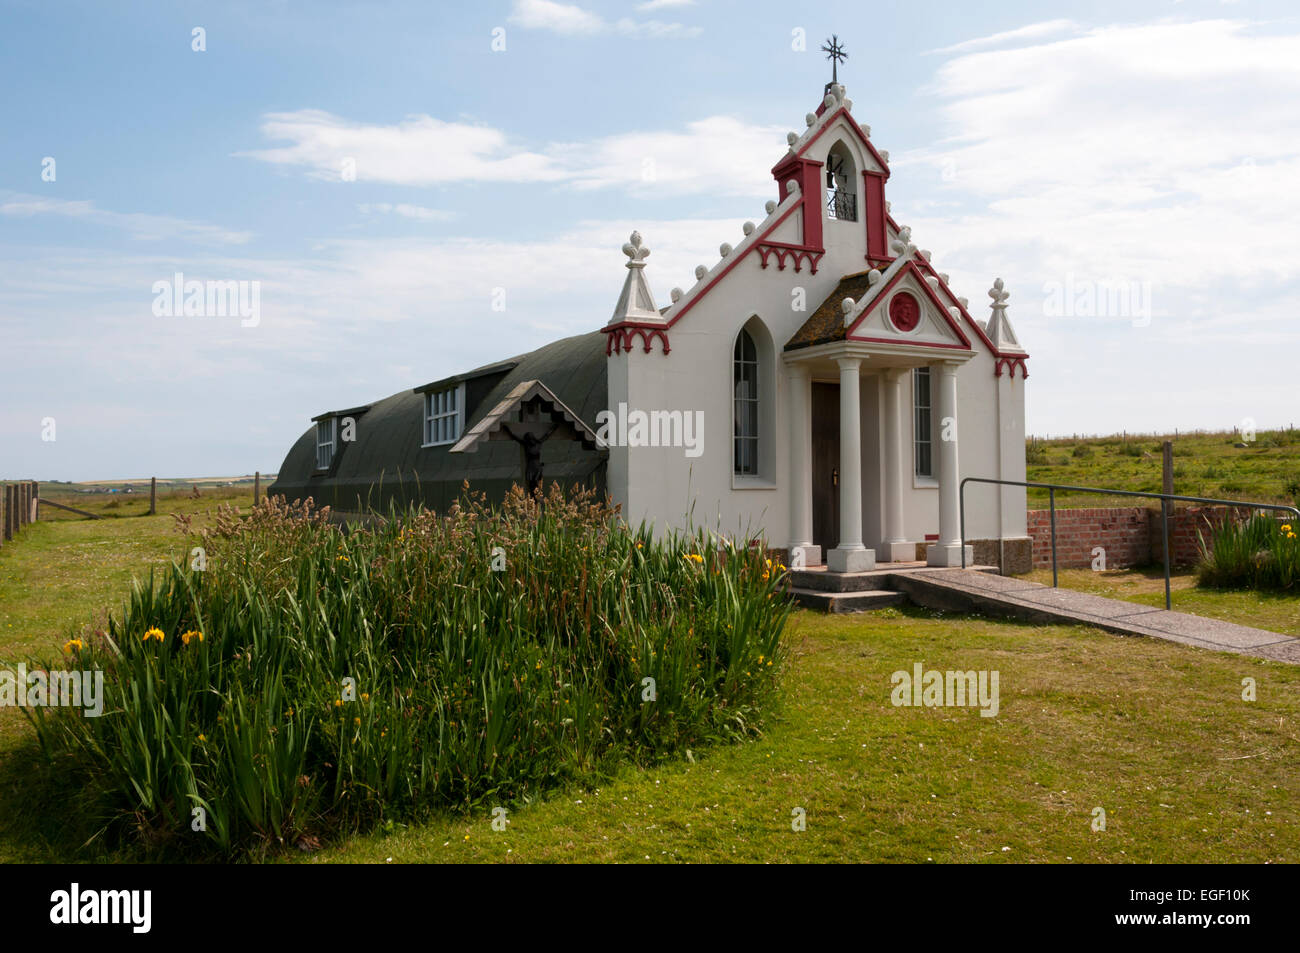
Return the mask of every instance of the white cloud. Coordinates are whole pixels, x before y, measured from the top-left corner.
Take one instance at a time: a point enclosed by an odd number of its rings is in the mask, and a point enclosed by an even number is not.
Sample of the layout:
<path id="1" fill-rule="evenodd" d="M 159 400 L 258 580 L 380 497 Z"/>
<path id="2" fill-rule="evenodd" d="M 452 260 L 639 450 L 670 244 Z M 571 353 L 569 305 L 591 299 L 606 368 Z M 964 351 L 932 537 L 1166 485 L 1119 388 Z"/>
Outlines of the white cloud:
<path id="1" fill-rule="evenodd" d="M 1094 28 L 1071 37 L 990 52 L 967 52 L 944 63 L 927 91 L 936 101 L 947 135 L 933 147 L 895 152 L 890 187 L 896 218 L 914 227 L 916 238 L 985 314 L 984 288 L 999 273 L 1013 292 L 1012 318 L 1045 384 L 1030 406 L 1031 429 L 1085 429 L 1088 420 L 1113 416 L 1089 388 L 1104 379 L 1106 369 L 1122 369 L 1130 406 L 1115 426 L 1157 426 L 1172 413 L 1185 421 L 1199 411 L 1200 426 L 1229 423 L 1245 415 L 1273 419 L 1259 396 L 1273 388 L 1272 406 L 1287 403 L 1282 387 L 1259 379 L 1248 389 L 1192 388 L 1191 402 L 1172 409 L 1164 400 L 1138 400 L 1146 386 L 1177 393 L 1187 375 L 1212 376 L 1220 366 L 1256 361 L 1261 353 L 1293 351 L 1300 338 L 1293 325 L 1276 320 L 1276 304 L 1300 294 L 1300 270 L 1294 254 L 1300 175 L 1300 36 L 1233 20 L 1165 21 Z M 1079 282 L 1148 283 L 1154 311 L 1148 328 L 1132 321 L 1049 317 L 1045 288 L 1068 279 Z"/>
<path id="2" fill-rule="evenodd" d="M 731 117 L 713 116 L 689 123 L 685 130 L 624 133 L 576 143 L 553 143 L 534 151 L 511 141 L 504 132 L 485 126 L 446 122 L 427 116 L 415 116 L 391 125 L 356 122 L 312 109 L 268 115 L 261 128 L 268 138 L 289 140 L 290 145 L 238 154 L 278 165 L 307 168 L 313 177 L 338 181 L 347 159 L 358 180 L 414 186 L 433 186 L 456 182 L 566 183 L 586 189 L 623 187 L 654 195 L 709 194 L 767 196 L 773 188 L 766 161 L 751 161 L 764 155 L 774 162 L 783 154 L 781 127 L 749 124 Z"/>
<path id="3" fill-rule="evenodd" d="M 280 165 L 308 167 L 314 177 L 344 182 L 345 162 L 358 181 L 374 181 L 413 185 L 434 185 L 466 180 L 528 182 L 556 181 L 565 177 L 547 157 L 509 144 L 504 133 L 486 126 L 442 121 L 426 115 L 413 116 L 393 125 L 379 125 L 348 121 L 321 110 L 310 109 L 293 112 L 267 114 L 260 129 L 271 140 L 289 140 L 287 146 L 236 154 Z"/>
<path id="4" fill-rule="evenodd" d="M 524 28 L 547 30 L 565 35 L 589 35 L 601 32 L 607 27 L 602 18 L 575 5 L 559 3 L 548 0 L 517 0 L 507 21 Z"/>
<path id="5" fill-rule="evenodd" d="M 0 193 L 0 215 L 14 217 L 58 216 L 76 219 L 124 231 L 139 240 L 188 240 L 213 244 L 244 244 L 253 236 L 250 232 L 228 230 L 219 227 L 172 217 L 142 213 L 123 213 L 97 208 L 93 201 L 55 199 L 14 192 Z"/>
<path id="6" fill-rule="evenodd" d="M 367 215 L 391 215 L 423 221 L 446 221 L 456 218 L 455 213 L 446 210 L 436 209 L 405 203 L 362 203 L 357 205 L 358 211 Z"/>
<path id="7" fill-rule="evenodd" d="M 1076 31 L 1079 25 L 1068 19 L 1054 19 L 990 35 L 985 37 L 975 38 L 928 52 L 939 54 L 964 53 L 1023 40 L 1036 39 L 1050 35 Z"/>
<path id="8" fill-rule="evenodd" d="M 636 10 L 640 12 L 650 12 L 661 9 L 678 8 L 694 5 L 695 0 L 647 0 L 647 2 L 640 3 L 636 6 Z"/>
<path id="9" fill-rule="evenodd" d="M 599 15 L 575 5 L 555 2 L 551 0 L 517 0 L 507 21 L 526 29 L 544 30 L 566 36 L 589 36 L 613 32 L 633 36 L 643 35 L 652 38 L 694 37 L 701 33 L 701 28 L 653 20 L 639 21 L 626 17 L 610 23 Z M 687 5 L 691 0 L 653 0 L 637 7 L 638 11 L 646 12 L 657 9 Z"/>

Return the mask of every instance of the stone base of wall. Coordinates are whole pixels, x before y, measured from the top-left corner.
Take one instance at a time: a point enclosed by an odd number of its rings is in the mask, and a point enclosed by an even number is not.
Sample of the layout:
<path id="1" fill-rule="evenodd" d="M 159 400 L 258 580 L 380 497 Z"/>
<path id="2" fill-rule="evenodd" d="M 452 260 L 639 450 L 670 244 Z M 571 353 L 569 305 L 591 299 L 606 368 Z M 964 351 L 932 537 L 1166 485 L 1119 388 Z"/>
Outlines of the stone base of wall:
<path id="1" fill-rule="evenodd" d="M 973 546 L 973 563 L 977 565 L 992 566 L 1001 566 L 1003 576 L 1027 572 L 1031 570 L 1033 540 L 1027 536 L 1015 538 L 966 540 L 967 545 Z M 917 542 L 915 559 L 924 562 L 927 558 L 927 548 L 932 542 Z"/>

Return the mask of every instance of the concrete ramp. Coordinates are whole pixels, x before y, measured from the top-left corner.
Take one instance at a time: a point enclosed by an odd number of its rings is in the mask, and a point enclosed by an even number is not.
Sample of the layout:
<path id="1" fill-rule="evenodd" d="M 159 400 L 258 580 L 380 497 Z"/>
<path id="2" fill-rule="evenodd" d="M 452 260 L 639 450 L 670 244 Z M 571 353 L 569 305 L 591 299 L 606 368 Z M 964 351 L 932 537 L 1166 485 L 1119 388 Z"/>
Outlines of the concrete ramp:
<path id="1" fill-rule="evenodd" d="M 928 608 L 956 612 L 974 612 L 1045 624 L 1084 624 L 1119 634 L 1147 636 L 1198 647 L 1300 664 L 1300 639 L 1232 623 L 1064 589 L 1056 589 L 1020 579 L 961 569 L 945 569 L 923 573 L 895 573 L 889 577 L 889 588 L 906 594 L 912 603 Z"/>

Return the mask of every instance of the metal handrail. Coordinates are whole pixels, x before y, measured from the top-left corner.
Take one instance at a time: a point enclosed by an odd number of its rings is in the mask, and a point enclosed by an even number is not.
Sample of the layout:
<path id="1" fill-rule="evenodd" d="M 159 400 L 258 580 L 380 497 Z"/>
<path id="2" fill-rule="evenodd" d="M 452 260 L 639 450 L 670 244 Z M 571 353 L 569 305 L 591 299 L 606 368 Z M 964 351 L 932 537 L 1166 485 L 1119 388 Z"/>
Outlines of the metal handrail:
<path id="1" fill-rule="evenodd" d="M 1170 563 L 1168 533 L 1168 501 L 1178 501 L 1254 509 L 1278 510 L 1292 513 L 1300 522 L 1300 510 L 1293 506 L 1156 493 L 1056 484 L 967 477 L 959 483 L 959 514 L 961 538 L 962 569 L 966 568 L 965 547 L 965 519 L 964 492 L 967 483 L 974 482 L 983 484 L 1047 489 L 1049 493 L 1050 530 L 1052 557 L 1053 588 L 1058 588 L 1058 577 L 1055 512 L 1055 490 L 1115 496 L 1139 497 L 1161 500 L 1162 536 L 1166 609 L 1171 609 Z"/>

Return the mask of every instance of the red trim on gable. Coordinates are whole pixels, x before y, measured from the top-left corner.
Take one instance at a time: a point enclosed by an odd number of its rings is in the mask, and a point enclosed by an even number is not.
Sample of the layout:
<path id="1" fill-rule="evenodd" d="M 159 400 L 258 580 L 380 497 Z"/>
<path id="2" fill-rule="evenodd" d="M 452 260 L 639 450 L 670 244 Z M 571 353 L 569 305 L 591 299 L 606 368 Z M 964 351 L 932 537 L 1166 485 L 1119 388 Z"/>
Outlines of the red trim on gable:
<path id="1" fill-rule="evenodd" d="M 832 126 L 841 113 L 853 131 L 875 160 L 884 171 L 883 175 L 886 179 L 890 176 L 889 166 L 847 110 L 841 104 L 831 119 L 826 121 L 814 136 L 805 143 L 794 156 L 800 157 Z M 781 163 L 773 167 L 773 174 Z"/>
<path id="2" fill-rule="evenodd" d="M 945 283 L 931 263 L 922 258 L 917 259 L 928 273 L 939 278 L 940 285 L 944 290 L 969 324 L 992 354 L 999 358 L 1008 358 L 1022 361 L 1030 356 L 1026 353 L 1000 351 L 996 349 L 981 326 L 971 317 L 953 291 Z"/>
<path id="3" fill-rule="evenodd" d="M 912 259 L 903 267 L 875 297 L 877 303 L 881 303 L 889 293 L 906 275 L 911 274 L 924 293 L 932 302 L 948 325 L 961 341 L 963 345 L 937 344 L 911 341 L 905 338 L 884 339 L 878 338 L 853 338 L 854 331 L 864 321 L 875 305 L 863 311 L 846 330 L 845 340 L 855 340 L 894 343 L 914 343 L 918 346 L 945 347 L 970 349 L 972 344 L 955 321 L 917 266 L 917 259 Z"/>
<path id="4" fill-rule="evenodd" d="M 954 293 L 943 280 L 931 263 L 918 255 L 912 262 L 918 263 L 930 274 L 939 278 L 940 285 L 961 313 L 964 319 L 995 358 L 1006 360 L 1010 364 L 1018 363 L 1027 379 L 1027 368 L 1024 362 L 1029 357 L 1028 353 L 1002 352 L 996 349 L 981 326 L 973 318 Z M 887 213 L 886 220 L 895 233 L 901 232 L 901 227 L 891 214 Z M 995 376 L 1000 376 L 1000 370 L 995 364 Z"/>
<path id="5" fill-rule="evenodd" d="M 760 234 L 753 244 L 742 253 L 733 255 L 731 261 L 703 288 L 667 322 L 667 326 L 671 327 L 691 310 L 720 281 L 753 250 L 761 244 L 763 240 L 785 221 L 794 212 L 804 207 L 803 195 L 801 201 L 791 205 L 788 209 Z M 825 250 L 819 246 L 808 250 L 814 251 L 820 256 Z"/>

